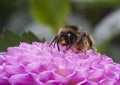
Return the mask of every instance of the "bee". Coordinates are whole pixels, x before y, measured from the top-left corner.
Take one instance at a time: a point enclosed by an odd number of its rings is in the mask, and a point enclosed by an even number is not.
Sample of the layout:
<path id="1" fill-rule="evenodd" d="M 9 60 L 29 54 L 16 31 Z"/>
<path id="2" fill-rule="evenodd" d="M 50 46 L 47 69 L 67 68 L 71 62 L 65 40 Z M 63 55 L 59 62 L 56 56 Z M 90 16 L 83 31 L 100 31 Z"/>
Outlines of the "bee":
<path id="1" fill-rule="evenodd" d="M 85 31 L 74 25 L 65 25 L 61 27 L 58 33 L 53 39 L 50 43 L 49 46 L 53 45 L 51 44 L 57 45 L 58 51 L 60 51 L 59 43 L 60 44 L 63 46 L 66 46 L 66 50 L 71 49 L 69 48 L 73 48 L 75 52 L 80 52 L 91 48 L 92 50 L 94 45 L 94 40 L 93 39 L 88 32 Z"/>

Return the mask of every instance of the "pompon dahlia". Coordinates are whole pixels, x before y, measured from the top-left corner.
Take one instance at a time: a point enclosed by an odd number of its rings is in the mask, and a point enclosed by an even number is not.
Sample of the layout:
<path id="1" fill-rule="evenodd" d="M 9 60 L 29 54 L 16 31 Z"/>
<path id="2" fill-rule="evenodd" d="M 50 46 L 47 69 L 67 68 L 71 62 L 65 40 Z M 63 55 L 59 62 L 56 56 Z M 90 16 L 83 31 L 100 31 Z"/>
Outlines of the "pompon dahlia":
<path id="1" fill-rule="evenodd" d="M 54 48 L 53 46 L 49 47 L 48 48 L 48 43 L 42 43 L 34 42 L 31 44 L 26 43 L 22 43 L 18 46 L 20 47 L 9 47 L 7 52 L 1 52 L 0 55 L 0 85 L 120 85 L 120 64 L 118 64 L 112 61 L 113 60 L 105 55 L 97 54 L 92 50 L 88 50 L 84 52 L 80 53 L 76 53 L 71 50 L 64 52 L 64 51 L 58 51 L 56 47 Z M 63 47 L 61 47 L 62 50 L 65 48 Z"/>

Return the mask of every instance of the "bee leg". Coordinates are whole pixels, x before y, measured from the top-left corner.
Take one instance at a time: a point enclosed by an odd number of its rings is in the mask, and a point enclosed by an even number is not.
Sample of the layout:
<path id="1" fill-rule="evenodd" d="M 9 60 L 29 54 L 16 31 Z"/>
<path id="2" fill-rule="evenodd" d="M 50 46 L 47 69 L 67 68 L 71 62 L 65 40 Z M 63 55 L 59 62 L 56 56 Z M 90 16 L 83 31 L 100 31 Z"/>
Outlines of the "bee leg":
<path id="1" fill-rule="evenodd" d="M 88 38 L 87 36 L 89 36 L 85 33 L 83 34 L 82 35 L 79 40 L 77 44 L 78 44 L 79 47 L 76 49 L 79 51 L 84 51 L 88 49 L 89 48 L 89 44 L 88 41 L 89 43 Z"/>
<path id="2" fill-rule="evenodd" d="M 50 41 L 49 47 L 54 43 L 58 36 L 55 36 L 51 42 Z"/>
<path id="3" fill-rule="evenodd" d="M 86 50 L 93 47 L 93 41 L 92 37 L 89 37 L 91 36 L 86 33 L 85 32 L 82 38 L 82 39 L 84 46 L 84 50 Z"/>
<path id="4" fill-rule="evenodd" d="M 80 38 L 78 44 L 77 42 L 78 48 L 77 49 L 78 51 L 82 51 L 84 49 L 84 45 L 83 38 L 84 37 Z"/>
<path id="5" fill-rule="evenodd" d="M 65 49 L 65 50 L 69 50 L 72 46 L 72 44 Z"/>
<path id="6" fill-rule="evenodd" d="M 95 52 L 93 53 L 98 54 L 97 49 L 95 47 L 91 47 L 91 49 Z"/>
<path id="7" fill-rule="evenodd" d="M 71 40 L 69 36 L 68 41 L 70 44 L 66 49 L 67 50 L 69 50 L 72 46 L 73 45 Z M 75 40 L 76 39 L 73 39 L 73 43 Z"/>
<path id="8" fill-rule="evenodd" d="M 96 53 L 97 53 L 97 49 L 92 45 L 94 45 L 94 41 L 92 37 L 91 36 L 87 36 L 90 48 Z"/>
<path id="9" fill-rule="evenodd" d="M 60 51 L 59 43 L 59 39 L 58 38 L 56 42 L 57 44 L 58 51 Z"/>
<path id="10" fill-rule="evenodd" d="M 89 45 L 92 49 L 94 43 L 92 37 L 88 35 L 87 34 L 87 39 L 89 43 Z"/>
<path id="11" fill-rule="evenodd" d="M 60 51 L 59 44 L 59 38 L 58 36 L 55 40 L 54 38 L 54 44 L 52 41 L 54 48 L 56 44 L 59 52 Z"/>

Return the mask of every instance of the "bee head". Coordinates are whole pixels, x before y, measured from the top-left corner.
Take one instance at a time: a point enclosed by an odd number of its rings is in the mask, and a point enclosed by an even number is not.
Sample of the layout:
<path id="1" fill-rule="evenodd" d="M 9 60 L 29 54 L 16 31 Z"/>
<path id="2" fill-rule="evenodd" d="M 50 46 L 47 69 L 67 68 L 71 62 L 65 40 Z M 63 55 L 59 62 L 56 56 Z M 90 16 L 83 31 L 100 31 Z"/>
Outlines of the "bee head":
<path id="1" fill-rule="evenodd" d="M 76 35 L 72 33 L 61 33 L 60 36 L 61 34 L 60 41 L 61 45 L 66 45 L 64 46 L 68 45 L 72 45 L 75 41 L 76 39 Z"/>

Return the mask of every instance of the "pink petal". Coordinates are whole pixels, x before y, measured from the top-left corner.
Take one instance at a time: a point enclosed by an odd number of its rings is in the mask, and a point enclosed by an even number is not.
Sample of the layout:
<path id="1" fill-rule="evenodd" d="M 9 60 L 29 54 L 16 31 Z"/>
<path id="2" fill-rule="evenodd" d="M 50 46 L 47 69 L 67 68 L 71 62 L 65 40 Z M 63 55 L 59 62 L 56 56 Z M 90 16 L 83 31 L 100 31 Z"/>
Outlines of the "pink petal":
<path id="1" fill-rule="evenodd" d="M 9 79 L 10 83 L 13 85 L 36 85 L 33 77 L 31 76 L 33 75 L 27 74 L 18 74 L 11 76 Z"/>

